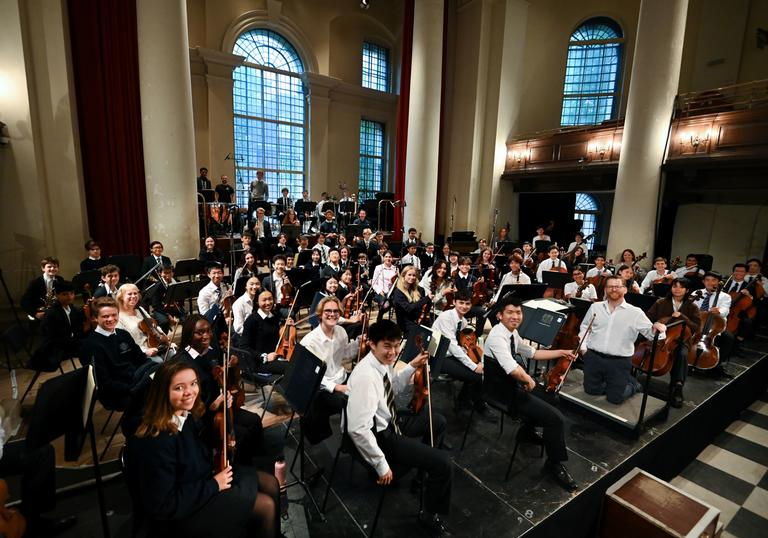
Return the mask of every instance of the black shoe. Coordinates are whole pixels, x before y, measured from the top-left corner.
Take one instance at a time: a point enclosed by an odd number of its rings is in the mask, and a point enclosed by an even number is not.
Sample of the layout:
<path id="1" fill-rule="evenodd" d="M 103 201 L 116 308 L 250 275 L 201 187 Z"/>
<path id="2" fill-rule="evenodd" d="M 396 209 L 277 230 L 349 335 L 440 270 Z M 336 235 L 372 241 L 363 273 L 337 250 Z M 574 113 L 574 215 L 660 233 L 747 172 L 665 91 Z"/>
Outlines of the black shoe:
<path id="1" fill-rule="evenodd" d="M 28 519 L 28 524 L 26 536 L 31 538 L 38 537 L 45 537 L 57 535 L 73 527 L 77 522 L 77 517 L 72 515 L 59 518 L 52 518 L 41 516 Z"/>
<path id="2" fill-rule="evenodd" d="M 475 406 L 475 414 L 479 416 L 488 422 L 493 423 L 498 422 L 498 418 L 487 404 L 483 403 Z"/>
<path id="3" fill-rule="evenodd" d="M 420 522 L 427 532 L 430 537 L 437 538 L 448 538 L 453 536 L 442 521 L 437 515 L 431 515 L 425 514 L 425 517 L 420 517 Z"/>
<path id="4" fill-rule="evenodd" d="M 516 440 L 521 442 L 525 442 L 534 444 L 538 446 L 543 446 L 543 437 L 534 427 L 530 425 L 525 424 L 521 426 L 516 435 Z"/>
<path id="5" fill-rule="evenodd" d="M 558 462 L 554 463 L 547 461 L 545 464 L 545 471 L 551 475 L 557 482 L 557 483 L 567 491 L 571 492 L 577 490 L 578 486 L 563 464 Z"/>
<path id="6" fill-rule="evenodd" d="M 673 389 L 671 398 L 670 405 L 675 408 L 682 408 L 683 402 L 682 385 L 676 384 Z"/>

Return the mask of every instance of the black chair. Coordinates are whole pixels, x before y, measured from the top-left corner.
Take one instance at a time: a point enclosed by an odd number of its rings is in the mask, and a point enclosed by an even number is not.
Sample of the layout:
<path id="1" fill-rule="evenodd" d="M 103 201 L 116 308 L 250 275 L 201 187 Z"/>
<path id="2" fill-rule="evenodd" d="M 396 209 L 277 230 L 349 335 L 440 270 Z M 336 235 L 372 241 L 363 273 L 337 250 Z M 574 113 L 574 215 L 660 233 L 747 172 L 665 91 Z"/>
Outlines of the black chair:
<path id="1" fill-rule="evenodd" d="M 138 484 L 133 480 L 128 472 L 129 464 L 127 460 L 126 449 L 124 444 L 120 451 L 119 456 L 120 469 L 126 483 L 132 507 L 132 517 L 131 536 L 134 538 L 142 537 L 141 538 L 149 537 L 150 533 L 147 528 L 147 519 L 142 508 Z"/>
<path id="2" fill-rule="evenodd" d="M 354 444 L 348 433 L 347 425 L 346 406 L 342 411 L 342 431 L 340 443 L 336 453 L 329 477 L 321 511 L 325 515 L 328 498 L 333 484 L 340 455 L 344 453 L 352 457 L 352 463 L 356 462 L 362 465 L 375 482 L 377 474 L 373 467 L 364 459 Z M 374 536 L 377 525 L 387 493 L 391 486 L 381 486 L 381 494 L 377 503 L 376 511 L 370 527 L 369 537 Z M 420 514 L 423 507 L 423 480 L 421 480 L 421 487 L 419 509 Z"/>
<path id="3" fill-rule="evenodd" d="M 12 370 L 11 355 L 15 356 L 22 352 L 27 355 L 26 368 L 36 371 L 35 372 L 20 401 L 19 405 L 23 405 L 24 400 L 42 373 L 47 372 L 54 372 L 57 368 L 36 368 L 33 366 L 32 355 L 29 350 L 31 335 L 24 327 L 19 324 L 14 324 L 4 331 L 0 337 L 2 341 L 6 357 L 7 365 L 9 372 Z M 63 373 L 63 370 L 59 364 L 58 369 Z M 74 360 L 72 362 L 74 369 Z"/>
<path id="4" fill-rule="evenodd" d="M 508 375 L 494 358 L 487 356 L 484 359 L 484 373 L 482 385 L 482 398 L 488 406 L 499 411 L 501 415 L 499 436 L 503 435 L 504 417 L 508 416 L 513 419 L 518 419 L 516 399 L 518 387 L 516 381 Z M 509 479 L 509 475 L 521 440 L 520 434 L 522 430 L 518 427 L 513 450 L 505 476 L 505 481 Z M 462 451 L 465 446 L 466 440 L 471 426 L 475 411 L 473 407 L 465 430 L 461 446 Z M 543 443 L 541 449 L 541 457 L 545 456 Z"/>

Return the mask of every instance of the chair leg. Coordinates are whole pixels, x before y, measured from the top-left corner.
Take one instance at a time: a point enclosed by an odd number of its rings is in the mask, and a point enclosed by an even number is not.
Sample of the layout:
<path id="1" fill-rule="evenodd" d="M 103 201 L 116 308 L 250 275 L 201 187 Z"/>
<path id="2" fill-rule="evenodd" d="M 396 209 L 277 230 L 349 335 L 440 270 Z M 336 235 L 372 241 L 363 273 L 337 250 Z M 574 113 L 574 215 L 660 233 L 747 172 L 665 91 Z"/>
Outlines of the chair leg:
<path id="1" fill-rule="evenodd" d="M 381 495 L 373 521 L 371 527 L 370 532 L 368 536 L 373 537 L 376 529 L 379 518 L 387 492 L 389 486 L 383 486 L 382 489 L 383 490 Z"/>
<path id="2" fill-rule="evenodd" d="M 517 450 L 518 450 L 519 442 L 520 441 L 516 440 L 515 443 L 513 450 L 505 476 L 505 482 L 508 481 L 516 454 Z"/>
<path id="3" fill-rule="evenodd" d="M 472 407 L 469 419 L 464 434 L 460 450 L 464 449 L 468 433 L 471 426 L 475 410 L 474 406 L 472 406 Z"/>
<path id="4" fill-rule="evenodd" d="M 287 439 L 289 433 L 295 416 L 295 411 L 296 410 L 292 411 L 292 414 L 286 429 L 285 438 Z"/>
<path id="5" fill-rule="evenodd" d="M 19 406 L 23 405 L 24 400 L 37 380 L 41 374 L 41 372 L 37 371 L 34 375 L 23 395 L 20 401 Z"/>
<path id="6" fill-rule="evenodd" d="M 100 435 L 103 435 L 114 413 L 114 410 L 111 410 L 106 421 L 105 422 L 100 432 Z"/>
<path id="7" fill-rule="evenodd" d="M 325 514 L 327 502 L 332 485 L 341 451 L 341 445 L 337 451 L 331 471 L 329 477 L 324 499 L 322 504 L 321 513 Z"/>
<path id="8" fill-rule="evenodd" d="M 124 413 L 118 421 L 106 445 L 99 458 L 100 462 L 104 457 L 111 445 L 117 432 L 121 425 L 124 417 Z"/>

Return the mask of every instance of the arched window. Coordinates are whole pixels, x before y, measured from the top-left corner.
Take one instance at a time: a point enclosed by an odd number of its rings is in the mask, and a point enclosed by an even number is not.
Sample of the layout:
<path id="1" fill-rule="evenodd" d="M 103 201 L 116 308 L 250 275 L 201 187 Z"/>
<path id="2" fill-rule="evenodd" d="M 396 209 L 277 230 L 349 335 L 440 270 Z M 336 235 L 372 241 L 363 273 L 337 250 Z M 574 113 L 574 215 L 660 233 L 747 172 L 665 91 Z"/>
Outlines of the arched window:
<path id="1" fill-rule="evenodd" d="M 578 27 L 571 36 L 568 51 L 564 85 L 561 126 L 597 124 L 616 117 L 619 104 L 619 83 L 621 64 L 623 37 L 621 29 L 615 21 L 605 17 L 591 18 Z"/>
<path id="2" fill-rule="evenodd" d="M 575 206 L 574 219 L 580 219 L 583 223 L 581 230 L 585 237 L 595 233 L 597 226 L 597 217 L 599 210 L 599 206 L 597 200 L 592 195 L 585 193 L 577 193 L 576 197 Z M 589 249 L 591 250 L 594 244 L 594 237 L 586 242 Z"/>
<path id="3" fill-rule="evenodd" d="M 306 107 L 304 87 L 300 74 L 304 71 L 303 64 L 295 48 L 283 37 L 274 31 L 266 29 L 252 29 L 241 34 L 233 48 L 233 53 L 245 57 L 245 63 L 233 71 L 234 138 L 237 202 L 242 207 L 248 207 L 249 185 L 255 179 L 257 169 L 264 169 L 270 198 L 275 199 L 283 187 L 289 188 L 292 198 L 299 198 L 305 185 L 305 167 Z"/>

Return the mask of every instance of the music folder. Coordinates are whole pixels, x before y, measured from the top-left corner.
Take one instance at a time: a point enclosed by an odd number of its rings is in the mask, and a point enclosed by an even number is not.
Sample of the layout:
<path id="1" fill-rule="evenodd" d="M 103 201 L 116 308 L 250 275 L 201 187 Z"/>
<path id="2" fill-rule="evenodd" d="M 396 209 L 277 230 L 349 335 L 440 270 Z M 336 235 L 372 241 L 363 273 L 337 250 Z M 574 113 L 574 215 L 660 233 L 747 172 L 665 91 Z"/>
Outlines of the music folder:
<path id="1" fill-rule="evenodd" d="M 535 299 L 523 303 L 522 307 L 524 315 L 523 320 L 518 330 L 520 336 L 546 347 L 551 346 L 567 317 L 568 312 L 573 307 L 550 299 Z"/>

